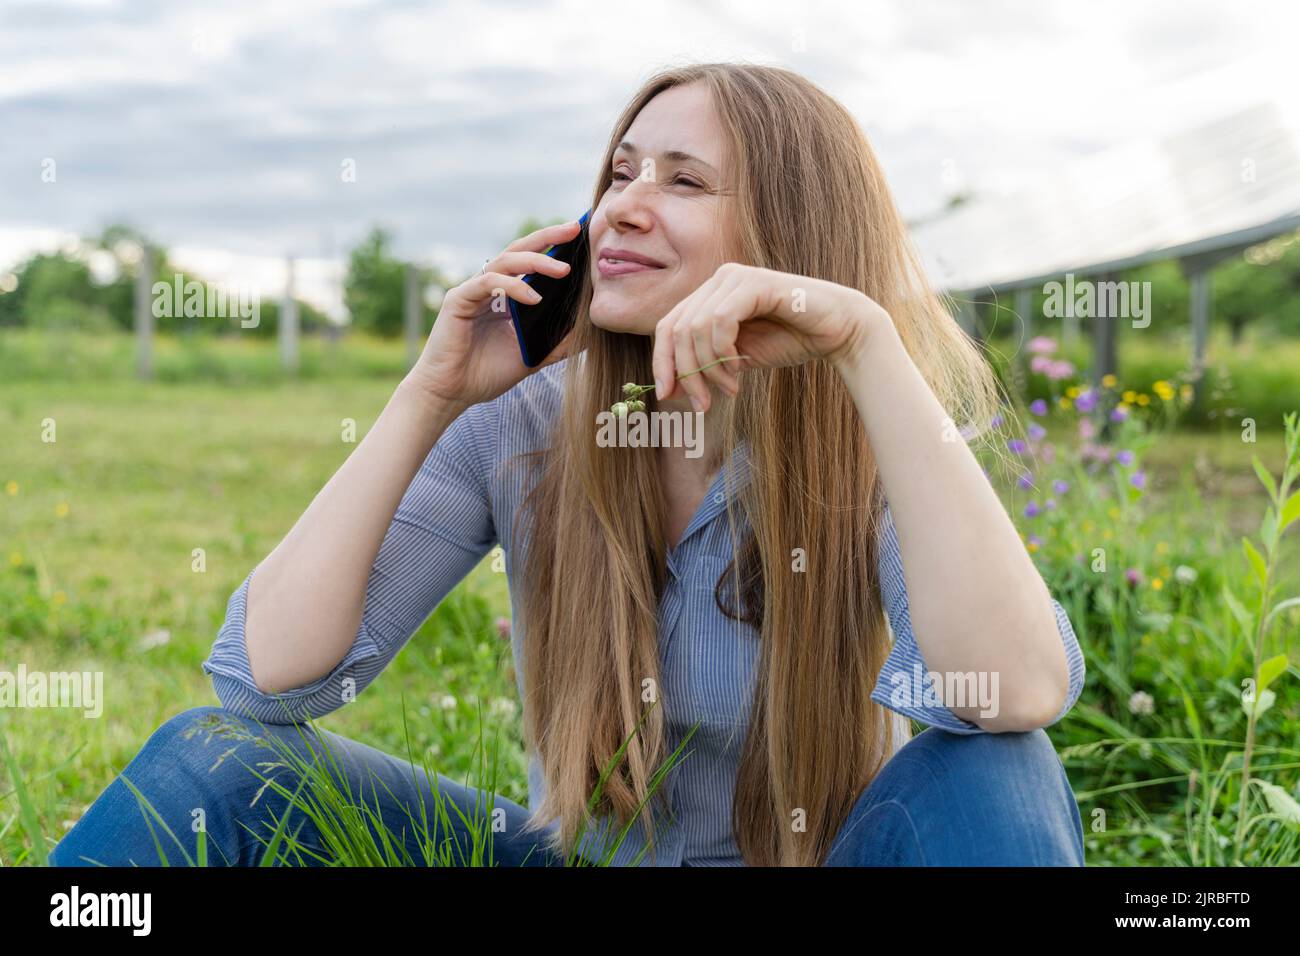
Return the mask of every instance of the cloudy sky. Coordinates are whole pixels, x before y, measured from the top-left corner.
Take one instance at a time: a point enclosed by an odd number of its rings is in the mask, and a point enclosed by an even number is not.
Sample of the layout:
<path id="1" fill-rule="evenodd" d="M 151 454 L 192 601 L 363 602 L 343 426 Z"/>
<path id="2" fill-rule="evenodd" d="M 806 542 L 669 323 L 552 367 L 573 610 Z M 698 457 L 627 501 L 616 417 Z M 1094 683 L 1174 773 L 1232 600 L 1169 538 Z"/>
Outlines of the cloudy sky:
<path id="1" fill-rule="evenodd" d="M 394 229 L 400 254 L 456 271 L 471 270 L 508 240 L 525 217 L 574 217 L 582 211 L 610 127 L 635 87 L 661 67 L 695 59 L 738 59 L 796 68 L 845 103 L 860 120 L 883 162 L 905 216 L 924 217 L 959 189 L 994 194 L 1110 146 L 1195 125 L 1300 84 L 1294 70 L 1300 6 L 1292 2 L 888 2 L 576 2 L 423 2 L 352 0 L 197 3 L 155 0 L 0 0 L 0 271 L 30 252 L 118 221 L 131 222 L 174 249 L 178 261 L 218 279 L 276 285 L 286 253 L 299 256 L 302 293 L 339 315 L 336 262 L 375 223 Z M 356 181 L 344 182 L 344 163 L 354 164 Z"/>

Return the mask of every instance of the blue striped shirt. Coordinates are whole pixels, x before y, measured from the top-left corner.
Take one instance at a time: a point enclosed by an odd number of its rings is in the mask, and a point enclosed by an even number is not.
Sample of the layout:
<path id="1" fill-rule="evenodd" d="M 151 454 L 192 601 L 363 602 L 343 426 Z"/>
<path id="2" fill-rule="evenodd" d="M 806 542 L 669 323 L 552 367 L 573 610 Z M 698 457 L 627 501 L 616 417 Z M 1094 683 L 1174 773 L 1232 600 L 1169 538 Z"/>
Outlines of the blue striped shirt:
<path id="1" fill-rule="evenodd" d="M 362 620 L 349 651 L 326 676 L 297 688 L 271 695 L 260 692 L 252 678 L 243 637 L 247 590 L 256 566 L 229 598 L 226 616 L 204 667 L 223 706 L 267 723 L 286 723 L 282 700 L 296 719 L 317 718 L 335 710 L 373 681 L 444 598 L 498 543 L 503 549 L 513 611 L 512 652 L 519 662 L 524 635 L 514 570 L 523 561 L 514 548 L 512 520 L 524 496 L 525 469 L 501 467 L 510 456 L 545 446 L 562 400 L 564 360 L 535 373 L 493 401 L 471 406 L 448 427 L 419 469 L 400 502 L 373 565 L 366 590 Z M 654 861 L 647 850 L 641 865 L 744 865 L 731 832 L 731 804 L 747 722 L 758 645 L 755 628 L 722 615 L 713 601 L 713 586 L 733 555 L 724 506 L 748 476 L 747 445 L 742 443 L 714 480 L 667 561 L 669 574 L 660 608 L 661 690 L 670 753 L 693 724 L 700 723 L 678 768 L 664 780 L 672 809 L 671 822 L 654 809 L 657 840 Z M 887 504 L 877 556 L 880 588 L 893 642 L 870 698 L 895 713 L 897 748 L 910 737 L 910 718 L 960 734 L 988 732 L 913 689 L 928 670 L 912 632 L 901 555 Z M 1080 697 L 1085 673 L 1082 651 L 1062 606 L 1052 599 L 1069 664 L 1069 694 L 1058 721 Z M 613 858 L 616 865 L 630 865 L 644 846 L 644 833 L 638 820 Z M 529 760 L 529 804 L 536 809 L 545 790 L 536 753 Z M 593 857 L 615 829 L 609 823 L 589 833 L 581 849 Z M 523 668 L 516 668 L 519 691 L 523 693 Z"/>

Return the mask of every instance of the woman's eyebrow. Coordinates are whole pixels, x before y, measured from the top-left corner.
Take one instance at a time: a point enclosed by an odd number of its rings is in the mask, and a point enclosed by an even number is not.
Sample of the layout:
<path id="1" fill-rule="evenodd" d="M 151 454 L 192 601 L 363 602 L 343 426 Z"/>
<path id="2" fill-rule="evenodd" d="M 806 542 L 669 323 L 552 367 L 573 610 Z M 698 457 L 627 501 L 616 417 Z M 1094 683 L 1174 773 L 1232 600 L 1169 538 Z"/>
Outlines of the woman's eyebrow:
<path id="1" fill-rule="evenodd" d="M 660 154 L 662 158 L 671 161 L 693 161 L 708 169 L 716 174 L 716 170 L 712 165 L 701 159 L 688 153 L 677 150 L 669 150 Z M 616 146 L 616 151 L 623 150 L 635 155 L 640 153 L 639 147 L 629 141 L 624 140 Z"/>

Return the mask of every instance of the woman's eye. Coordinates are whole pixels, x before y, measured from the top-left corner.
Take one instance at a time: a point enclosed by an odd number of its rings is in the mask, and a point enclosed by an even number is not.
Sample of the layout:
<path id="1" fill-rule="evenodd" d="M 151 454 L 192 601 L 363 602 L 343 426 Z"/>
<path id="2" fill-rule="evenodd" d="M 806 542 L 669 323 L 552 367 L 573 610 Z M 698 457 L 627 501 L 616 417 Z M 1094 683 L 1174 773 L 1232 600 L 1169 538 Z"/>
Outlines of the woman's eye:
<path id="1" fill-rule="evenodd" d="M 700 184 L 683 177 L 676 177 L 673 182 L 696 188 L 703 188 Z M 631 177 L 628 176 L 620 170 L 615 170 L 612 175 L 613 181 L 630 181 Z"/>

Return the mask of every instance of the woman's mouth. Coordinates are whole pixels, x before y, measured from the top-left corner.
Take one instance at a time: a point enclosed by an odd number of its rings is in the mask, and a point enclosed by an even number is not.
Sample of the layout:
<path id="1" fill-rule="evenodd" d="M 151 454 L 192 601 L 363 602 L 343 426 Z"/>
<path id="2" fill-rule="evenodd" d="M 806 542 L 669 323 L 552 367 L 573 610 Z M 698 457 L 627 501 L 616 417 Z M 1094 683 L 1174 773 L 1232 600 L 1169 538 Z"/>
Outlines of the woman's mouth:
<path id="1" fill-rule="evenodd" d="M 598 271 L 603 278 L 613 278 L 621 276 L 660 270 L 663 267 L 650 265 L 640 262 L 602 256 L 597 261 Z"/>

